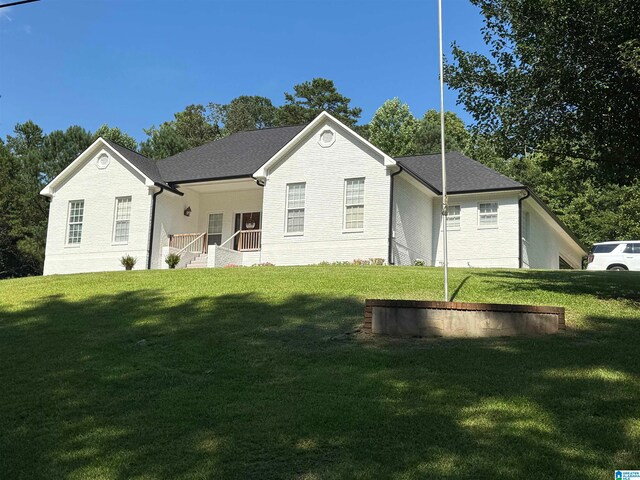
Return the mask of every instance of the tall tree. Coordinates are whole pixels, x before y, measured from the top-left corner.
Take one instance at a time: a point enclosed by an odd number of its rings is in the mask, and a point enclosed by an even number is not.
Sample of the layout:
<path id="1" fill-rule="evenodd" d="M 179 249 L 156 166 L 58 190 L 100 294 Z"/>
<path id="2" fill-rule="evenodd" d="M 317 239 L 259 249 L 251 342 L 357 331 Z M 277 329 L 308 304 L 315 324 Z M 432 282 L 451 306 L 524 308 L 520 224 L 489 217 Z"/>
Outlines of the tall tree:
<path id="1" fill-rule="evenodd" d="M 28 262 L 23 261 L 23 255 L 17 244 L 20 239 L 14 230 L 14 221 L 15 213 L 20 207 L 19 201 L 17 176 L 20 167 L 9 149 L 1 139 L 0 142 L 0 183 L 2 187 L 0 191 L 0 278 L 6 278 L 26 275 L 33 273 L 28 266 Z"/>
<path id="2" fill-rule="evenodd" d="M 356 107 L 350 107 L 351 100 L 338 92 L 332 80 L 321 78 L 314 79 L 295 85 L 293 93 L 285 93 L 285 104 L 278 109 L 277 118 L 278 125 L 289 125 L 309 123 L 322 111 L 326 111 L 347 125 L 353 128 L 360 116 L 363 109 Z"/>
<path id="3" fill-rule="evenodd" d="M 178 133 L 176 126 L 174 122 L 166 122 L 158 127 L 153 126 L 148 129 L 143 129 L 148 138 L 140 144 L 140 153 L 150 158 L 157 159 L 161 159 L 166 158 L 181 152 L 189 148 L 187 140 Z"/>
<path id="4" fill-rule="evenodd" d="M 221 134 L 220 128 L 217 124 L 208 122 L 208 111 L 203 105 L 197 104 L 186 106 L 182 112 L 178 112 L 174 115 L 175 119 L 174 122 L 176 131 L 178 135 L 185 139 L 188 148 L 194 148 L 203 144 L 219 138 Z"/>
<path id="5" fill-rule="evenodd" d="M 470 0 L 481 9 L 485 24 L 483 30 L 485 41 L 491 47 L 490 56 L 465 51 L 454 43 L 453 50 L 454 62 L 446 67 L 446 77 L 450 86 L 458 90 L 459 100 L 473 116 L 479 132 L 493 135 L 506 157 L 521 153 L 527 147 L 536 147 L 556 156 L 571 156 L 597 161 L 611 178 L 623 183 L 631 182 L 640 170 L 640 95 L 638 71 L 640 27 L 640 3 L 635 0 L 560 0 L 543 2 L 538 0 Z"/>
<path id="6" fill-rule="evenodd" d="M 437 110 L 430 109 L 424 115 L 419 124 L 415 139 L 415 149 L 417 153 L 435 153 L 441 151 L 441 125 L 440 114 Z M 449 111 L 445 111 L 445 147 L 447 151 L 457 151 L 466 153 L 469 145 L 470 138 L 470 134 L 462 120 L 453 112 Z"/>
<path id="7" fill-rule="evenodd" d="M 186 107 L 183 111 L 175 113 L 173 120 L 165 122 L 158 127 L 153 126 L 144 130 L 148 137 L 141 145 L 141 153 L 151 158 L 159 159 L 174 155 L 182 151 L 200 146 L 221 136 L 222 132 L 215 118 L 215 114 L 211 112 L 201 104 L 194 104 Z"/>
<path id="8" fill-rule="evenodd" d="M 414 117 L 406 103 L 402 103 L 397 97 L 386 101 L 383 104 L 374 114 L 371 121 L 368 126 L 368 140 L 390 156 L 399 156 L 408 155 L 416 153 L 415 143 L 419 125 L 418 120 Z"/>
<path id="9" fill-rule="evenodd" d="M 275 120 L 277 109 L 268 98 L 259 96 L 239 96 L 227 104 L 220 104 L 210 103 L 209 108 L 212 113 L 212 117 L 215 122 L 223 125 L 223 134 L 226 135 L 245 130 L 260 129 L 273 126 L 275 124 Z"/>
<path id="10" fill-rule="evenodd" d="M 90 146 L 94 139 L 90 132 L 79 126 L 71 126 L 66 131 L 58 130 L 52 132 L 45 136 L 42 147 L 42 154 L 43 162 L 41 166 L 42 181 L 45 184 L 49 182 Z"/>
<path id="11" fill-rule="evenodd" d="M 105 123 L 94 132 L 93 138 L 94 140 L 100 137 L 111 141 L 117 144 L 130 149 L 131 150 L 137 150 L 137 143 L 135 139 L 126 133 L 121 130 L 117 127 L 110 127 Z"/>
<path id="12" fill-rule="evenodd" d="M 1 223 L 5 226 L 4 239 L 8 244 L 3 250 L 10 252 L 9 256 L 18 261 L 18 271 L 8 273 L 7 276 L 25 275 L 41 273 L 44 256 L 44 240 L 46 236 L 46 226 L 48 207 L 47 200 L 37 194 L 47 180 L 43 173 L 45 160 L 43 153 L 45 138 L 42 129 L 31 121 L 15 126 L 14 136 L 7 136 L 7 148 L 3 155 L 3 168 L 7 183 L 3 187 L 0 202 L 2 209 Z"/>

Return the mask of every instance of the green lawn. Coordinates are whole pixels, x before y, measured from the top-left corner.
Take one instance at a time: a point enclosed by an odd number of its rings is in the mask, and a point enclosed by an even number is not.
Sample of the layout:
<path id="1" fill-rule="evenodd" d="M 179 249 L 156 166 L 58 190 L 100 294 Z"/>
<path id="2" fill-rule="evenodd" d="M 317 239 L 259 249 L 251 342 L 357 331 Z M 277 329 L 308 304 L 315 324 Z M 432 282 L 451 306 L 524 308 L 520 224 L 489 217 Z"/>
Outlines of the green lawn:
<path id="1" fill-rule="evenodd" d="M 437 339 L 392 340 L 355 333 L 362 320 L 363 300 L 368 297 L 440 299 L 442 270 L 416 267 L 265 267 L 187 271 L 121 272 L 0 281 L 0 479 L 112 479 L 237 478 L 241 479 L 410 478 L 577 478 L 613 478 L 614 468 L 640 468 L 640 274 L 621 272 L 561 272 L 452 269 L 451 288 L 457 300 L 558 305 L 567 307 L 567 332 L 546 337 L 453 340 Z"/>

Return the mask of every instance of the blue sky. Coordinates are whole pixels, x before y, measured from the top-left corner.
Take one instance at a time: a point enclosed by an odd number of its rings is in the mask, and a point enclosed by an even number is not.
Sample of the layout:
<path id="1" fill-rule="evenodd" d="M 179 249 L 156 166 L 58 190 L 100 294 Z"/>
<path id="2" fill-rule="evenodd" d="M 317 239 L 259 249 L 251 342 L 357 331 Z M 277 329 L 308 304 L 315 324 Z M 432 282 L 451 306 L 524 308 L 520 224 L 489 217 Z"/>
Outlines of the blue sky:
<path id="1" fill-rule="evenodd" d="M 340 92 L 352 99 L 352 104 L 363 108 L 361 122 L 368 122 L 377 108 L 387 99 L 397 96 L 409 105 L 416 116 L 439 106 L 437 0 L 341 0 L 196 1 L 106 0 L 43 0 L 0 10 L 0 136 L 6 137 L 17 123 L 32 119 L 47 132 L 77 124 L 93 131 L 103 123 L 119 127 L 139 140 L 146 138 L 142 129 L 172 118 L 174 113 L 193 103 L 224 103 L 241 94 L 269 96 L 276 105 L 283 103 L 283 93 L 297 83 L 320 76 L 334 80 Z M 480 33 L 482 22 L 478 10 L 466 0 L 444 0 L 445 52 L 454 39 L 467 50 L 487 51 Z M 467 122 L 471 119 L 455 101 L 455 92 L 446 92 L 445 108 L 458 112 Z"/>

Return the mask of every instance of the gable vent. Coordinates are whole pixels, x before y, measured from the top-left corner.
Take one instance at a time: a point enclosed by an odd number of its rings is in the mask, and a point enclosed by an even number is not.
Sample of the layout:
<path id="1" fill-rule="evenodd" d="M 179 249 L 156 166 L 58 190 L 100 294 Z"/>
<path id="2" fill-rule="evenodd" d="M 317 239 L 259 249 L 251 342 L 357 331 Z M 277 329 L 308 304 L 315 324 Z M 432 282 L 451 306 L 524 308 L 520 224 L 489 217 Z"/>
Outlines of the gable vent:
<path id="1" fill-rule="evenodd" d="M 109 155 L 105 153 L 101 153 L 98 157 L 96 161 L 96 164 L 97 168 L 101 169 L 105 169 L 109 165 L 110 161 Z"/>
<path id="2" fill-rule="evenodd" d="M 319 140 L 319 144 L 323 147 L 328 147 L 332 145 L 335 141 L 335 132 L 330 129 L 326 129 L 321 132 Z"/>

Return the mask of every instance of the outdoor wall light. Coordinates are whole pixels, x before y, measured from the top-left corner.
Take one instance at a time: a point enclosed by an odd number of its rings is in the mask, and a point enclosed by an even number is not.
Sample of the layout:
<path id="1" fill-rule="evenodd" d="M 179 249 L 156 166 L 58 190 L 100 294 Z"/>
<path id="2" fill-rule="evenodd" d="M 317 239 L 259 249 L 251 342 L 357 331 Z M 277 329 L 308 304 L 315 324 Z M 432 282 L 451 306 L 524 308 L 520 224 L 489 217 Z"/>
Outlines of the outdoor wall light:
<path id="1" fill-rule="evenodd" d="M 190 216 L 192 211 L 189 205 L 184 211 L 184 215 L 188 217 Z"/>

